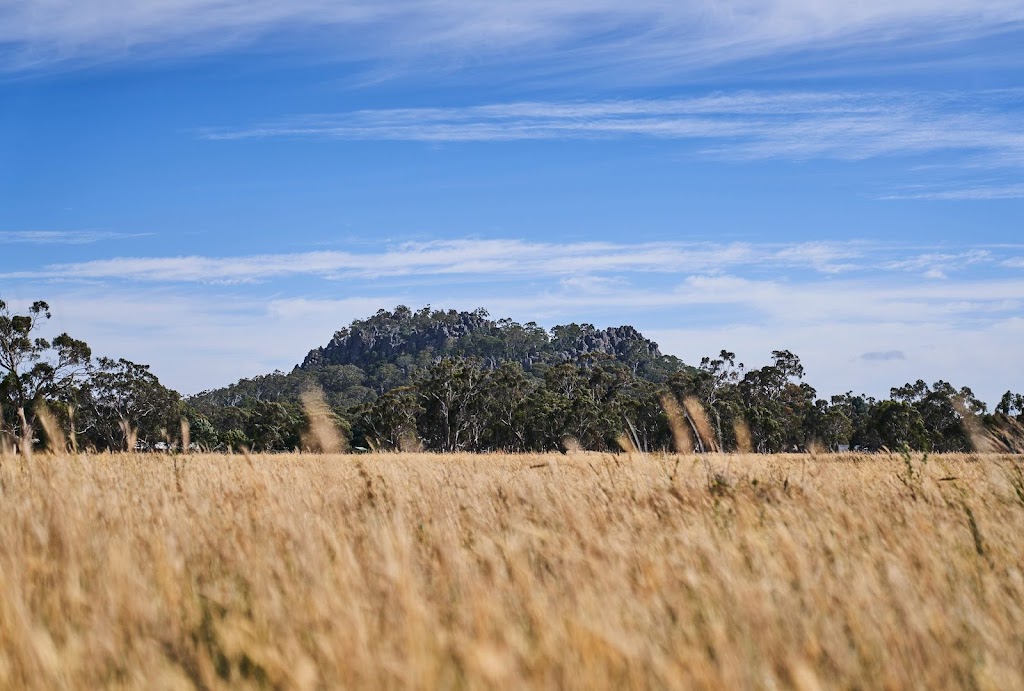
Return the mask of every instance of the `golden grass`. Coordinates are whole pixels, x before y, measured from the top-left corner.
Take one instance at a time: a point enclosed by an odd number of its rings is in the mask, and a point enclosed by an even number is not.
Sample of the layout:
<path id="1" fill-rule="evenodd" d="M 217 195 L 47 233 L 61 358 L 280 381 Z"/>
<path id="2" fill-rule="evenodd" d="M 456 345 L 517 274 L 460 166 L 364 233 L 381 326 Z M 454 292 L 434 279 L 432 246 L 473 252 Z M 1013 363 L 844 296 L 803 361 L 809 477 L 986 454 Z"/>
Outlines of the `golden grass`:
<path id="1" fill-rule="evenodd" d="M 649 688 L 1024 688 L 1024 478 L 1020 458 L 1000 457 L 801 456 L 618 456 L 580 453 L 544 456 L 473 455 L 73 456 L 0 459 L 0 688 L 389 688 L 484 687 Z"/>
<path id="2" fill-rule="evenodd" d="M 346 450 L 346 444 L 338 426 L 335 418 L 326 402 L 323 391 L 318 388 L 309 388 L 301 396 L 301 402 L 310 422 L 310 428 L 303 434 L 302 447 L 307 450 L 329 454 L 337 454 Z M 187 449 L 187 444 L 182 445 Z"/>

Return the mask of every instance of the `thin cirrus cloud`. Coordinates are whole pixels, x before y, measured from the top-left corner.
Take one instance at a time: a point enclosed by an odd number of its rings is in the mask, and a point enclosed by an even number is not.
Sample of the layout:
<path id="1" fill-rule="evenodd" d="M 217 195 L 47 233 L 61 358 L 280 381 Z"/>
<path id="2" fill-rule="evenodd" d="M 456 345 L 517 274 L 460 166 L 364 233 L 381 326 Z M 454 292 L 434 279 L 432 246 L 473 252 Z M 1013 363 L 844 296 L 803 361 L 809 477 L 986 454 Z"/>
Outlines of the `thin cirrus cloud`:
<path id="1" fill-rule="evenodd" d="M 890 350 L 886 351 L 872 351 L 863 353 L 860 357 L 861 360 L 872 362 L 902 361 L 907 359 L 905 353 L 900 350 Z"/>
<path id="2" fill-rule="evenodd" d="M 690 272 L 715 272 L 737 267 L 768 269 L 807 268 L 823 274 L 838 274 L 864 265 L 870 245 L 859 242 L 818 242 L 787 244 L 756 243 L 656 242 L 631 244 L 603 242 L 547 243 L 508 239 L 456 239 L 402 244 L 372 252 L 322 251 L 223 257 L 200 256 L 152 257 L 118 257 L 71 263 L 52 264 L 40 268 L 0 274 L 4 279 L 121 280 L 144 282 L 217 283 L 250 283 L 301 276 L 338 280 L 413 276 L 422 280 L 432 276 L 446 280 L 459 276 L 517 279 L 532 276 L 564 277 L 618 272 L 675 274 Z"/>
<path id="3" fill-rule="evenodd" d="M 702 145 L 705 153 L 731 158 L 759 158 L 860 160 L 885 156 L 916 156 L 949 151 L 988 167 L 1016 167 L 1024 165 L 1024 135 L 1020 115 L 1024 93 L 1014 89 L 963 94 L 803 92 L 799 93 L 744 92 L 696 97 L 566 103 L 524 102 L 455 108 L 411 108 L 356 111 L 331 115 L 312 115 L 241 127 L 203 129 L 199 136 L 213 140 L 273 138 L 316 138 L 340 140 L 382 140 L 426 142 L 495 142 L 533 140 L 647 138 L 691 141 Z M 1018 185 L 997 190 L 961 190 L 958 198 L 1017 197 L 1024 193 Z M 943 198 L 941 190 L 916 194 L 923 198 Z"/>
<path id="4" fill-rule="evenodd" d="M 904 270 L 919 273 L 928 278 L 946 278 L 949 274 L 970 266 L 993 263 L 993 255 L 991 251 L 986 249 L 968 249 L 960 252 L 944 253 L 929 252 L 914 256 L 891 260 L 885 263 L 886 268 L 896 270 Z"/>
<path id="5" fill-rule="evenodd" d="M 612 277 L 617 274 L 710 275 L 731 271 L 780 273 L 809 270 L 826 277 L 854 272 L 887 273 L 940 279 L 962 271 L 1012 269 L 1017 258 L 1003 255 L 1012 247 L 970 247 L 941 253 L 912 246 L 854 241 L 783 243 L 648 242 L 644 243 L 581 242 L 546 243 L 514 239 L 467 239 L 409 242 L 365 252 L 329 251 L 232 256 L 115 257 L 81 262 L 54 264 L 0 275 L 7 280 L 118 280 L 148 283 L 255 283 L 305 276 L 340 281 L 353 279 L 368 280 L 407 277 L 441 283 L 461 277 L 483 280 L 520 280 L 531 277 L 563 279 L 584 276 Z"/>
<path id="6" fill-rule="evenodd" d="M 108 241 L 142 237 L 147 234 L 136 234 L 101 231 L 47 231 L 36 230 L 32 231 L 0 231 L 0 244 L 27 244 L 50 245 L 82 245 Z"/>
<path id="7" fill-rule="evenodd" d="M 486 302 L 489 308 L 535 313 L 555 310 L 564 314 L 585 313 L 609 309 L 626 310 L 672 310 L 713 307 L 716 314 L 704 318 L 710 323 L 730 322 L 739 318 L 777 325 L 816 323 L 824 327 L 844 323 L 898 322 L 904 324 L 940 322 L 963 325 L 1009 318 L 1018 315 L 1024 302 L 1024 281 L 1016 279 L 919 283 L 895 280 L 880 281 L 878 277 L 860 277 L 837 281 L 817 277 L 799 282 L 785 279 L 753 279 L 738 275 L 691 275 L 665 291 L 627 286 L 613 292 L 561 288 L 511 297 L 495 296 Z"/>
<path id="8" fill-rule="evenodd" d="M 559 53 L 573 56 L 573 69 L 603 65 L 646 66 L 648 74 L 812 48 L 887 43 L 898 46 L 974 38 L 1021 27 L 1024 8 L 1018 0 L 913 0 L 822 3 L 816 0 L 693 0 L 689 2 L 588 0 L 495 2 L 487 0 L 395 0 L 385 3 L 366 0 L 198 0 L 25 0 L 0 4 L 0 69 L 20 70 L 85 61 L 121 61 L 138 57 L 171 57 L 212 53 L 261 43 L 294 51 L 299 44 L 345 59 L 414 63 L 428 57 L 437 63 L 460 64 L 459 57 L 472 56 L 475 62 L 500 61 L 541 62 Z"/>
<path id="9" fill-rule="evenodd" d="M 990 184 L 984 185 L 970 184 L 962 188 L 918 190 L 891 194 L 884 197 L 886 199 L 936 200 L 941 201 L 979 201 L 1019 199 L 1024 198 L 1024 184 Z"/>

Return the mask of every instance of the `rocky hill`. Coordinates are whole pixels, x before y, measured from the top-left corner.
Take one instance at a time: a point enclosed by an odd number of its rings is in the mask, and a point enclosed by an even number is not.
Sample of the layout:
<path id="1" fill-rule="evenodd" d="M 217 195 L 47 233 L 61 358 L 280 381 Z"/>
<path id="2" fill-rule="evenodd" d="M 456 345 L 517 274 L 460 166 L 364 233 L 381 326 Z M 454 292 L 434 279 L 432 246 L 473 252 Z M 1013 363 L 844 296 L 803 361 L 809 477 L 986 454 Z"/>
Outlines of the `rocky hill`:
<path id="1" fill-rule="evenodd" d="M 606 355 L 634 365 L 663 357 L 656 343 L 643 337 L 633 326 L 623 326 L 598 329 L 591 324 L 555 326 L 549 334 L 532 322 L 522 325 L 507 319 L 493 321 L 483 309 L 470 312 L 420 310 L 416 312 L 400 305 L 394 312 L 382 310 L 369 319 L 357 321 L 337 332 L 329 344 L 311 351 L 300 366 L 303 370 L 312 370 L 331 365 L 353 365 L 370 369 L 383 363 L 395 363 L 407 358 L 419 359 L 425 354 L 433 358 L 449 356 L 475 357 L 494 362 L 517 361 L 529 370 L 539 363 L 549 364 L 574 360 L 589 354 Z"/>
<path id="2" fill-rule="evenodd" d="M 636 376 L 659 382 L 683 366 L 676 358 L 662 355 L 657 345 L 630 325 L 600 329 L 590 324 L 567 324 L 546 330 L 533 322 L 521 324 L 509 319 L 492 319 L 484 309 L 466 311 L 419 309 L 397 306 L 393 311 L 381 310 L 369 318 L 357 320 L 338 331 L 327 345 L 313 349 L 289 374 L 279 372 L 243 380 L 231 386 L 197 395 L 192 401 L 197 404 L 239 406 L 251 401 L 295 402 L 311 382 L 323 389 L 333 407 L 344 408 L 368 402 L 390 389 L 412 383 L 418 372 L 444 358 L 473 358 L 492 370 L 507 362 L 519 363 L 528 375 L 541 378 L 550 367 L 566 362 L 583 362 L 596 359 L 613 359 L 630 368 Z"/>

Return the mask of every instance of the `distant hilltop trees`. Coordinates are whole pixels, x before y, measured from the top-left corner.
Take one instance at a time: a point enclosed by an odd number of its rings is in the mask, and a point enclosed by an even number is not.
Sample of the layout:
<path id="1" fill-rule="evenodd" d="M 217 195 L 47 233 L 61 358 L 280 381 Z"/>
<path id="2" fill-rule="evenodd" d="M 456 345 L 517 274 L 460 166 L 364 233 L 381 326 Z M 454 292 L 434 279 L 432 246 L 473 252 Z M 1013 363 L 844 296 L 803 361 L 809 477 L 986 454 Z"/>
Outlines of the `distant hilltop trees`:
<path id="1" fill-rule="evenodd" d="M 348 327 L 339 330 L 328 346 L 310 351 L 300 367 L 305 370 L 314 370 L 333 365 L 354 365 L 371 372 L 390 364 L 407 370 L 442 357 L 477 358 L 493 369 L 502 363 L 515 362 L 527 370 L 577 359 L 586 355 L 603 355 L 631 365 L 635 369 L 645 368 L 653 373 L 674 371 L 682 364 L 675 358 L 662 356 L 656 343 L 645 338 L 632 326 L 598 329 L 590 324 L 572 324 L 555 327 L 549 332 L 532 322 L 523 325 L 509 319 L 491 320 L 486 310 L 480 309 L 470 312 L 430 310 L 429 306 L 415 312 L 404 306 L 399 306 L 392 312 L 381 310 L 367 320 L 356 320 Z"/>
<path id="2" fill-rule="evenodd" d="M 568 443 L 595 450 L 618 450 L 625 445 L 647 450 L 676 448 L 681 425 L 695 450 L 747 450 L 771 452 L 820 448 L 969 450 L 982 443 L 1003 450 L 1020 449 L 1019 422 L 1024 411 L 1022 396 L 1007 392 L 994 415 L 968 390 L 941 381 L 929 386 L 921 381 L 893 389 L 891 399 L 881 401 L 851 392 L 823 400 L 805 380 L 799 357 L 788 351 L 773 351 L 771 365 L 749 370 L 726 350 L 693 366 L 661 353 L 657 345 L 631 326 L 605 328 L 573 323 L 546 330 L 534 323 L 491 318 L 486 310 L 445 311 L 398 306 L 341 328 L 327 345 L 313 350 L 291 373 L 277 372 L 193 397 L 189 402 L 196 424 L 220 435 L 214 438 L 272 449 L 257 431 L 274 427 L 251 421 L 267 415 L 292 422 L 293 430 L 287 440 L 268 440 L 285 446 L 299 437 L 302 417 L 298 403 L 304 391 L 320 388 L 355 448 L 499 451 L 558 450 Z"/>

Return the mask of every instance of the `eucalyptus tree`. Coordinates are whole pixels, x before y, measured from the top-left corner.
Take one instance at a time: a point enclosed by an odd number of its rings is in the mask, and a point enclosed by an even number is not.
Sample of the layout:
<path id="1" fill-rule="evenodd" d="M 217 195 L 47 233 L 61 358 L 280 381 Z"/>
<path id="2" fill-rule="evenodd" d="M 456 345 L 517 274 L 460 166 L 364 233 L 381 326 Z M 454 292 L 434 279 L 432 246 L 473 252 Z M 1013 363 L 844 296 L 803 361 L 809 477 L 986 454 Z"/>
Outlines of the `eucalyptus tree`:
<path id="1" fill-rule="evenodd" d="M 355 423 L 353 431 L 353 443 L 357 446 L 364 446 L 384 450 L 408 451 L 419 448 L 419 430 L 417 420 L 424 412 L 420 395 L 415 386 L 402 386 L 391 389 L 372 402 L 359 407 L 354 410 Z"/>
<path id="2" fill-rule="evenodd" d="M 804 369 L 797 356 L 788 350 L 772 351 L 772 364 L 746 372 L 739 384 L 756 450 L 760 452 L 775 452 L 789 450 L 807 443 L 806 421 L 814 414 L 816 395 L 815 389 L 803 381 Z"/>
<path id="3" fill-rule="evenodd" d="M 970 451 L 973 447 L 968 428 L 969 418 L 986 413 L 986 405 L 978 399 L 968 387 L 957 389 L 948 382 L 940 380 L 929 386 L 922 379 L 912 383 L 891 389 L 891 399 L 911 405 L 919 413 L 927 433 L 929 445 L 933 450 L 951 452 Z"/>
<path id="4" fill-rule="evenodd" d="M 494 370 L 486 374 L 487 381 L 482 393 L 481 410 L 486 427 L 485 434 L 485 446 L 490 449 L 512 451 L 522 451 L 527 449 L 529 436 L 531 401 L 537 393 L 538 382 L 527 376 L 519 362 L 506 362 Z"/>
<path id="5" fill-rule="evenodd" d="M 182 416 L 180 397 L 177 393 L 163 386 L 148 365 L 141 365 L 122 358 L 116 360 L 101 356 L 90 370 L 82 387 L 80 424 L 80 431 L 93 441 L 93 446 L 115 450 L 131 450 L 136 438 L 151 444 L 163 440 L 176 432 Z"/>
<path id="6" fill-rule="evenodd" d="M 86 343 L 63 333 L 50 340 L 38 335 L 43 326 L 51 317 L 50 306 L 44 301 L 32 302 L 25 314 L 13 314 L 8 304 L 0 299 L 0 401 L 16 418 L 4 421 L 4 429 L 23 444 L 31 444 L 38 409 L 48 399 L 72 398 L 75 389 L 87 374 L 92 352 Z"/>
<path id="7" fill-rule="evenodd" d="M 1007 417 L 1024 417 L 1024 395 L 1007 390 L 1003 395 L 996 407 L 996 412 Z"/>
<path id="8" fill-rule="evenodd" d="M 479 448 L 487 422 L 483 413 L 484 385 L 487 379 L 486 371 L 479 360 L 474 358 L 443 358 L 426 369 L 416 382 L 422 410 L 419 420 L 419 431 L 429 447 L 448 452 Z"/>
<path id="9" fill-rule="evenodd" d="M 718 443 L 724 448 L 732 448 L 735 443 L 733 425 L 742 415 L 743 404 L 739 384 L 745 373 L 744 363 L 737 363 L 735 353 L 722 349 L 717 357 L 703 357 L 698 367 L 684 367 L 670 377 L 667 382 L 669 388 L 679 400 L 694 397 L 699 401 L 708 415 L 716 433 Z"/>

